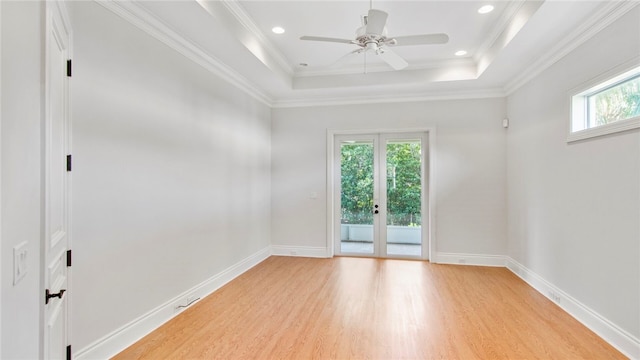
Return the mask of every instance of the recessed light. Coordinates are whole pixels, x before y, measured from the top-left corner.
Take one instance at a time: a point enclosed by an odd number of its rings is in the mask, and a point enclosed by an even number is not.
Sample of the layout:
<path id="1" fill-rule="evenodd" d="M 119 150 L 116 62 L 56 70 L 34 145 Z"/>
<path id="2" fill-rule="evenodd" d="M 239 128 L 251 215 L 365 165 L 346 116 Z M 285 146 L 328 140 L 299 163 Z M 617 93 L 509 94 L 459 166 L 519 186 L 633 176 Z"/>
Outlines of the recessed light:
<path id="1" fill-rule="evenodd" d="M 277 26 L 272 28 L 272 32 L 276 34 L 283 34 L 285 31 L 285 29 L 279 26 Z"/>
<path id="2" fill-rule="evenodd" d="M 494 10 L 494 6 L 492 5 L 484 5 L 478 9 L 478 13 L 482 14 L 486 14 Z"/>
<path id="3" fill-rule="evenodd" d="M 467 54 L 467 51 L 463 50 L 458 50 L 460 51 L 456 51 L 455 54 L 457 56 L 463 56 Z"/>

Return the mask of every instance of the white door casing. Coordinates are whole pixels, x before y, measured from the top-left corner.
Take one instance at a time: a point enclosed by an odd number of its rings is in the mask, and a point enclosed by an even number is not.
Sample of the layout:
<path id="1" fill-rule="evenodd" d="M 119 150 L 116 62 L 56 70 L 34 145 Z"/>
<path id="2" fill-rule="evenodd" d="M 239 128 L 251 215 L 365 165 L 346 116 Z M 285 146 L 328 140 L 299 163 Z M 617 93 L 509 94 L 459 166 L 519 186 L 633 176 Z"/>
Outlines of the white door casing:
<path id="1" fill-rule="evenodd" d="M 3 244 L 2 239 L 2 213 L 1 209 L 2 199 L 2 180 L 1 182 L 2 176 L 2 140 L 1 142 L 2 134 L 1 130 L 2 128 L 2 91 L 0 85 L 0 244 Z M 0 43 L 0 84 L 2 84 L 2 61 L 1 63 L 2 55 L 2 47 Z M 0 1 L 0 40 L 2 37 L 2 4 Z M 0 278 L 2 278 L 1 270 L 2 268 L 2 258 L 1 245 L 0 248 Z M 2 353 L 2 338 L 1 325 L 0 328 L 0 356 Z M 1 296 L 0 297 L 0 309 L 2 309 L 2 305 Z M 0 311 L 0 325 L 2 322 L 2 316 Z"/>
<path id="2" fill-rule="evenodd" d="M 43 259 L 43 307 L 44 305 L 42 355 L 44 359 L 66 359 L 69 342 L 69 270 L 67 262 L 67 254 L 70 244 L 70 175 L 67 162 L 67 156 L 70 152 L 69 78 L 67 72 L 67 61 L 70 57 L 70 47 L 71 33 L 64 3 L 59 1 L 47 1 L 46 6 L 45 97 L 44 141 L 43 156 L 44 160 Z"/>
<path id="3" fill-rule="evenodd" d="M 387 258 L 417 258 L 429 260 L 435 244 L 433 224 L 432 220 L 435 215 L 433 204 L 433 160 L 430 142 L 435 135 L 435 130 L 420 129 L 411 131 L 394 130 L 378 131 L 365 131 L 361 132 L 353 131 L 336 132 L 329 130 L 328 135 L 328 211 L 329 255 L 368 256 Z M 408 140 L 413 141 L 419 141 L 422 150 L 420 175 L 422 192 L 421 197 L 421 213 L 423 214 L 421 230 L 421 255 L 401 255 L 397 253 L 387 253 L 387 226 L 386 147 L 388 142 Z M 345 143 L 349 144 L 358 142 L 371 143 L 374 150 L 374 158 L 373 175 L 374 191 L 373 198 L 375 207 L 372 211 L 379 210 L 374 217 L 373 224 L 373 252 L 351 252 L 345 253 L 340 250 L 341 244 L 341 170 L 341 146 Z"/>

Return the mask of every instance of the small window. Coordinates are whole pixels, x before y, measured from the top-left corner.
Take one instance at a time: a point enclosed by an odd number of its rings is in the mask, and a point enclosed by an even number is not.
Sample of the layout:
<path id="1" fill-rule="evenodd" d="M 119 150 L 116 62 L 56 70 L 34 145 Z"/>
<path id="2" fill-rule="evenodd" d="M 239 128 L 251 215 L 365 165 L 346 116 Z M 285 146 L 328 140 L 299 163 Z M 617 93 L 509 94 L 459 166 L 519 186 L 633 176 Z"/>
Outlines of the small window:
<path id="1" fill-rule="evenodd" d="M 570 131 L 568 141 L 573 141 L 623 131 L 640 127 L 640 66 L 631 70 L 599 82 L 572 96 L 572 111 Z"/>
<path id="2" fill-rule="evenodd" d="M 600 126 L 618 121 L 640 116 L 640 74 L 634 77 L 617 84 L 616 84 L 587 96 L 588 108 L 588 128 Z"/>

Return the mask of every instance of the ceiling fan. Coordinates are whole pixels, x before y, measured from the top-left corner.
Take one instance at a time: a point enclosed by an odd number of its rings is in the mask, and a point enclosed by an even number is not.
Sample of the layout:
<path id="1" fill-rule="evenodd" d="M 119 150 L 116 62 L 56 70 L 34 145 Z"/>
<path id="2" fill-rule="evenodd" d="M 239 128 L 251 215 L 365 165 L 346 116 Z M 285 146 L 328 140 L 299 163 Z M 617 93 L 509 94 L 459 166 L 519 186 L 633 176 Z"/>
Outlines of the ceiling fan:
<path id="1" fill-rule="evenodd" d="M 400 70 L 408 66 L 407 62 L 388 47 L 395 46 L 446 44 L 449 39 L 448 35 L 443 33 L 415 35 L 392 37 L 387 36 L 386 24 L 388 13 L 381 10 L 371 8 L 366 16 L 362 16 L 362 26 L 356 30 L 356 36 L 355 40 L 335 38 L 311 36 L 303 36 L 299 38 L 303 40 L 342 43 L 355 45 L 359 47 L 345 56 L 370 52 L 378 56 L 395 70 Z"/>

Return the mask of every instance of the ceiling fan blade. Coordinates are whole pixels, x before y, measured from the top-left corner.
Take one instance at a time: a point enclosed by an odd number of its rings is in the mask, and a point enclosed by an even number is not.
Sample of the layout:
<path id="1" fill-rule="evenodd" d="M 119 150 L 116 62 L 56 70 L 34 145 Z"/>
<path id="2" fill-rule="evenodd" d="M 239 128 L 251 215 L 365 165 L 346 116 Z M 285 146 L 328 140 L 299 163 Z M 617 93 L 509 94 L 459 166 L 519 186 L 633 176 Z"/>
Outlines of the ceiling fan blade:
<path id="1" fill-rule="evenodd" d="M 326 42 L 333 42 L 340 43 L 353 44 L 354 42 L 353 40 L 334 38 L 325 37 L 307 36 L 303 36 L 299 38 L 301 39 L 299 40 L 319 41 Z"/>
<path id="2" fill-rule="evenodd" d="M 384 29 L 388 15 L 386 12 L 379 10 L 374 9 L 370 9 L 367 17 L 366 34 L 372 34 L 381 35 Z"/>
<path id="3" fill-rule="evenodd" d="M 378 53 L 379 57 L 396 70 L 401 70 L 408 66 L 408 63 L 401 57 L 394 52 L 389 49 L 381 49 Z"/>
<path id="4" fill-rule="evenodd" d="M 421 45 L 438 44 L 444 44 L 448 42 L 449 38 L 447 34 L 440 33 L 438 34 L 433 34 L 415 35 L 395 37 L 392 39 L 396 41 L 394 45 L 393 41 L 389 42 L 390 45 L 399 46 Z"/>
<path id="5" fill-rule="evenodd" d="M 331 63 L 330 67 L 334 67 L 341 64 L 347 60 L 355 55 L 359 54 L 365 51 L 366 50 L 362 48 L 358 48 L 358 49 L 352 51 L 346 54 L 338 59 L 332 64 Z"/>

